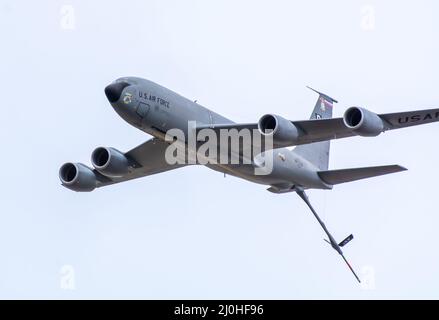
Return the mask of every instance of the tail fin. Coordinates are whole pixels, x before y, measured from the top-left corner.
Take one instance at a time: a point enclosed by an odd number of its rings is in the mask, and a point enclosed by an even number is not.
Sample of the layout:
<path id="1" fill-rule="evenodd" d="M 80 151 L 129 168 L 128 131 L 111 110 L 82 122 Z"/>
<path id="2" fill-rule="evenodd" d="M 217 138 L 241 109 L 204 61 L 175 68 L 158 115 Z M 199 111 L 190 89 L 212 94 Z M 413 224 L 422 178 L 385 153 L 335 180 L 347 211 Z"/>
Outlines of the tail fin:
<path id="1" fill-rule="evenodd" d="M 319 177 L 326 183 L 331 185 L 335 185 L 348 182 L 389 174 L 404 171 L 408 169 L 398 165 L 388 165 L 386 166 L 381 166 L 360 168 L 344 169 L 339 170 L 321 171 L 318 172 Z"/>
<path id="2" fill-rule="evenodd" d="M 312 163 L 320 170 L 327 170 L 329 162 L 330 141 L 324 141 L 303 145 L 297 146 L 293 151 Z M 333 108 L 333 104 L 339 102 L 332 98 L 327 95 L 313 89 L 309 87 L 307 87 L 320 95 L 316 103 L 313 111 L 311 115 L 310 119 L 323 119 L 332 118 Z"/>

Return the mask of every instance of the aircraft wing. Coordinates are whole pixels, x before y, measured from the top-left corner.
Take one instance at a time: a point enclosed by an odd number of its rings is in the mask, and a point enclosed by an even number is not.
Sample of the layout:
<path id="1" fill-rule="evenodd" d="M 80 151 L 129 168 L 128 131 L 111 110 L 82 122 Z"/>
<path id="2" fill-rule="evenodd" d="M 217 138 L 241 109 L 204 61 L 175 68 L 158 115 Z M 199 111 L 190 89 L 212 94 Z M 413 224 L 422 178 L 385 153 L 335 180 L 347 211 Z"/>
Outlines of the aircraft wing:
<path id="1" fill-rule="evenodd" d="M 327 119 L 315 119 L 299 121 L 291 121 L 291 123 L 299 129 L 299 137 L 294 141 L 287 145 L 283 144 L 282 147 L 294 146 L 298 145 L 356 136 L 358 135 L 355 133 L 344 124 L 343 118 L 331 118 Z M 377 115 L 383 120 L 383 132 L 389 130 L 397 129 L 439 121 L 439 109 L 429 109 L 423 110 L 383 114 Z M 200 127 L 197 127 L 197 131 L 206 128 L 214 129 L 218 134 L 221 129 L 235 129 L 239 130 L 244 128 L 250 130 L 257 129 L 257 123 L 250 123 L 248 124 L 217 124 Z M 261 147 L 261 143 L 252 138 L 253 143 L 252 147 Z M 262 151 L 267 150 L 262 143 Z M 280 148 L 275 143 L 272 148 Z M 243 149 L 249 148 L 249 146 L 242 146 Z"/>
<path id="2" fill-rule="evenodd" d="M 131 172 L 124 176 L 119 178 L 112 178 L 104 176 L 97 171 L 93 170 L 98 180 L 97 187 L 100 187 L 133 179 L 151 175 L 183 167 L 186 166 L 181 164 L 169 165 L 165 159 L 165 151 L 168 146 L 167 143 L 155 138 L 153 138 L 125 153 L 126 157 L 134 164 Z"/>
<path id="3" fill-rule="evenodd" d="M 303 144 L 355 136 L 357 135 L 344 125 L 343 118 L 332 118 L 330 119 L 309 120 L 301 121 L 292 121 L 292 123 L 302 130 L 303 134 L 299 139 L 299 144 Z M 377 115 L 383 120 L 384 126 L 384 131 L 403 128 L 435 122 L 439 121 L 439 109 L 428 109 L 424 110 L 382 114 Z"/>

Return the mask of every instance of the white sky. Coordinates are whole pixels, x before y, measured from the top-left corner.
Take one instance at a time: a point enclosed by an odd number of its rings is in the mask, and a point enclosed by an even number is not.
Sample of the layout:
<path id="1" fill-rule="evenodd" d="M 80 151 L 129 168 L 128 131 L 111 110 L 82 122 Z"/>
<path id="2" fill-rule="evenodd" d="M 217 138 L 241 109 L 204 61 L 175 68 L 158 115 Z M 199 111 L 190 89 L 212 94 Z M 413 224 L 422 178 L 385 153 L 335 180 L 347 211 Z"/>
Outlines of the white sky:
<path id="1" fill-rule="evenodd" d="M 125 151 L 150 138 L 118 117 L 105 98 L 103 87 L 120 76 L 139 76 L 155 81 L 238 122 L 254 122 L 269 111 L 291 119 L 307 119 L 317 97 L 304 87 L 308 84 L 340 100 L 334 114 L 339 117 L 348 106 L 359 105 L 381 113 L 439 106 L 438 1 L 119 1 L 0 1 L 0 84 L 2 91 L 0 138 L 2 149 L 0 179 L 0 298 L 8 298 L 379 298 L 439 298 L 438 210 L 437 205 L 438 124 L 387 133 L 375 139 L 354 138 L 332 143 L 330 168 L 339 168 L 400 163 L 410 171 L 340 186 L 331 191 L 312 191 L 308 194 L 337 240 L 354 232 L 355 238 L 344 251 L 368 285 L 360 288 L 337 254 L 322 241 L 324 234 L 304 204 L 295 194 L 273 195 L 262 187 L 197 166 L 97 190 L 89 194 L 75 193 L 61 187 L 57 175 L 59 166 L 68 160 L 88 163 L 92 149 L 103 144 Z"/>

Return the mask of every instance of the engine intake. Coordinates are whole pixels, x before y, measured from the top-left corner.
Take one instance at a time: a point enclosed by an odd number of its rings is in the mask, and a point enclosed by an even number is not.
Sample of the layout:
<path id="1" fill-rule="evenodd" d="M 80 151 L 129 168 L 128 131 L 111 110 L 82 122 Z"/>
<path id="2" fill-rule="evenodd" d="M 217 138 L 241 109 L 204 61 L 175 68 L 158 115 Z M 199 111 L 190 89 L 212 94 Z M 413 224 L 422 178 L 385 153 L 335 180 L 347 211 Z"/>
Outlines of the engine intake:
<path id="1" fill-rule="evenodd" d="M 280 147 L 293 145 L 299 136 L 299 132 L 296 126 L 295 126 L 288 120 L 280 116 L 271 114 L 268 114 L 261 117 L 258 123 L 258 128 L 261 134 L 265 136 L 273 136 L 273 145 Z"/>
<path id="2" fill-rule="evenodd" d="M 381 118 L 376 114 L 366 109 L 358 107 L 351 107 L 344 112 L 343 121 L 347 128 L 357 135 L 361 136 L 370 137 L 377 136 L 384 131 L 384 124 Z"/>
<path id="3" fill-rule="evenodd" d="M 59 177 L 63 186 L 74 191 L 82 192 L 86 192 L 93 191 L 96 187 L 96 177 L 92 169 L 80 163 L 70 163 L 70 162 L 62 165 L 59 171 Z"/>
<path id="4" fill-rule="evenodd" d="M 129 162 L 125 155 L 121 152 L 113 148 L 99 147 L 93 151 L 91 158 L 92 163 L 96 170 L 102 174 L 109 177 L 119 177 L 123 176 L 129 172 Z"/>

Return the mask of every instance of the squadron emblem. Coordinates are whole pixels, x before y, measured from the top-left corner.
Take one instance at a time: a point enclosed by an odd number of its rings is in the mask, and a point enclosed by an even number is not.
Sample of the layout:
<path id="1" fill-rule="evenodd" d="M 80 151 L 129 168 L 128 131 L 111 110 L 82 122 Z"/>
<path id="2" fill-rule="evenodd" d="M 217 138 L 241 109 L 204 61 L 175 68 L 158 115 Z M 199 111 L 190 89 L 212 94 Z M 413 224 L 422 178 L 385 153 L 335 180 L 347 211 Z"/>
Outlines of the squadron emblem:
<path id="1" fill-rule="evenodd" d="M 123 100 L 124 103 L 127 104 L 131 103 L 132 101 L 132 94 L 127 92 L 124 97 Z"/>

